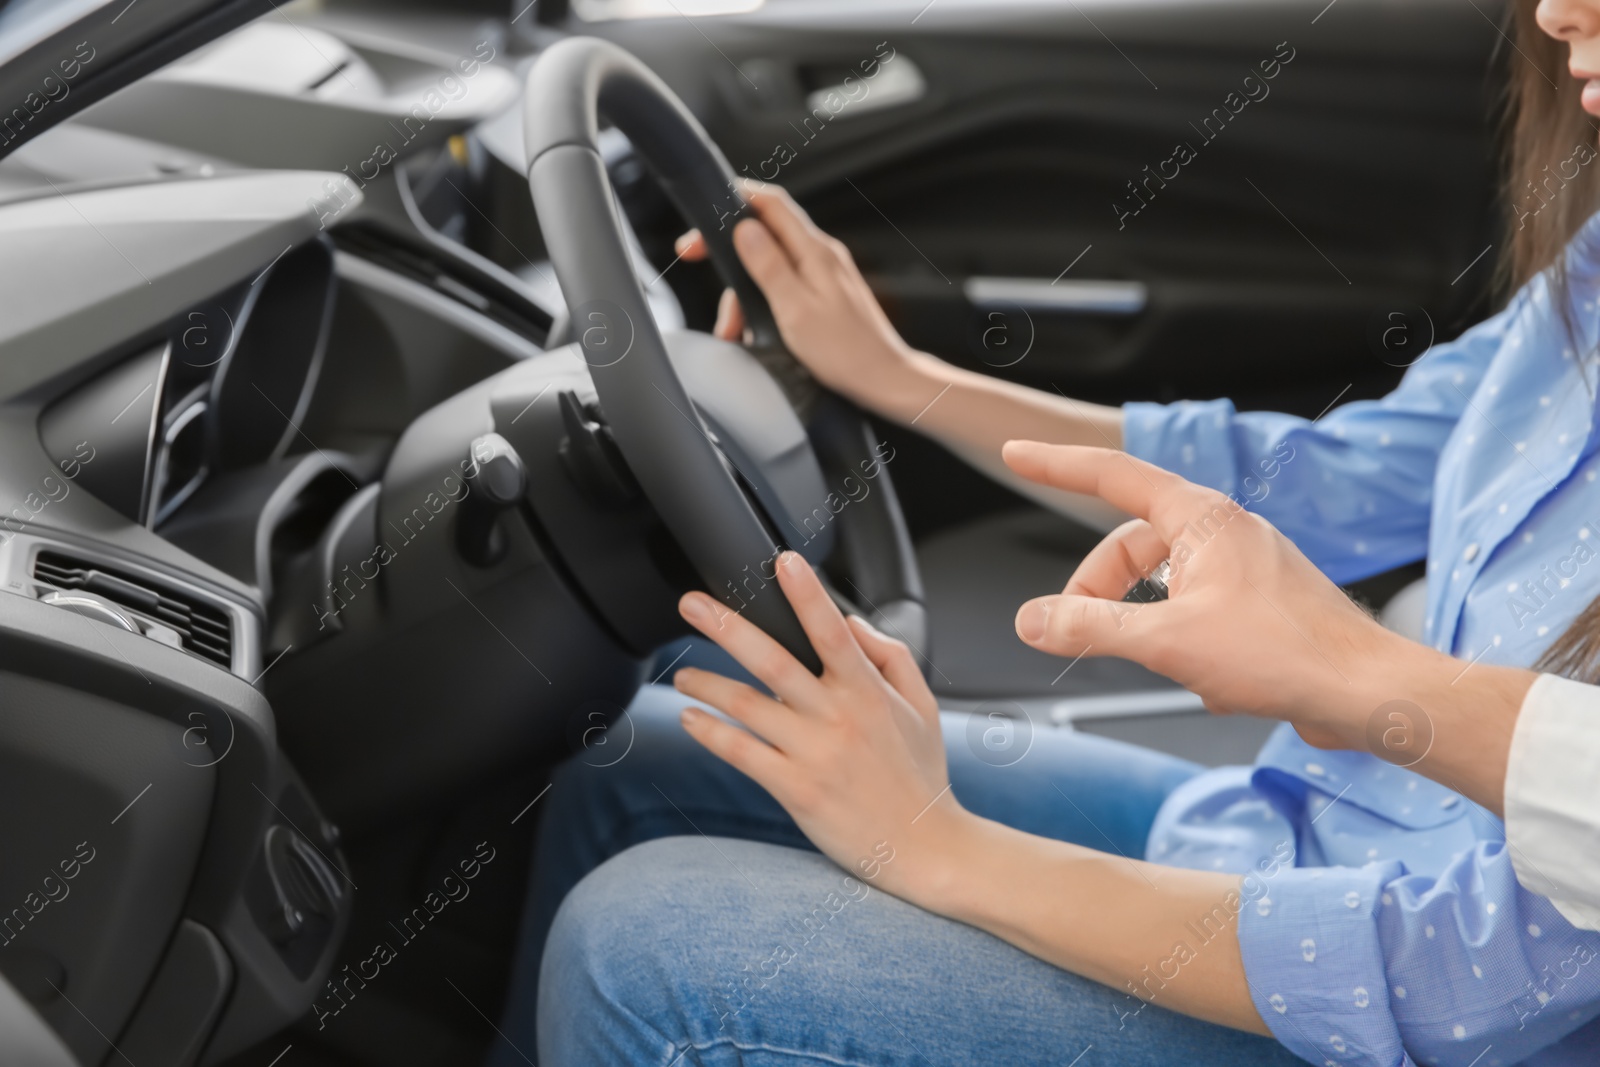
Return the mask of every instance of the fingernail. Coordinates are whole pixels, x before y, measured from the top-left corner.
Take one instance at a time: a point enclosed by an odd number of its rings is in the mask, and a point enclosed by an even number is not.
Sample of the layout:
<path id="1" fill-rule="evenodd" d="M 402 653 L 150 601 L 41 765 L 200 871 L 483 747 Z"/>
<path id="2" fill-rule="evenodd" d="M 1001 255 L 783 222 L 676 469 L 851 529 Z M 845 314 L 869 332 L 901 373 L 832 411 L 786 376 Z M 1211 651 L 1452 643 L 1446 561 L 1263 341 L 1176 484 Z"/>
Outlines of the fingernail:
<path id="1" fill-rule="evenodd" d="M 1019 636 L 1025 641 L 1031 644 L 1036 644 L 1043 639 L 1047 631 L 1051 607 L 1049 598 L 1040 598 L 1025 603 L 1019 611 L 1016 620 L 1016 629 Z"/>
<path id="2" fill-rule="evenodd" d="M 848 617 L 873 635 L 880 637 L 886 636 L 867 619 L 863 616 L 859 615 L 852 615 Z"/>
<path id="3" fill-rule="evenodd" d="M 709 599 L 703 594 L 691 593 L 685 595 L 680 602 L 680 612 L 684 618 L 692 624 L 703 628 L 709 626 L 714 620 L 714 615 L 709 603 Z"/>

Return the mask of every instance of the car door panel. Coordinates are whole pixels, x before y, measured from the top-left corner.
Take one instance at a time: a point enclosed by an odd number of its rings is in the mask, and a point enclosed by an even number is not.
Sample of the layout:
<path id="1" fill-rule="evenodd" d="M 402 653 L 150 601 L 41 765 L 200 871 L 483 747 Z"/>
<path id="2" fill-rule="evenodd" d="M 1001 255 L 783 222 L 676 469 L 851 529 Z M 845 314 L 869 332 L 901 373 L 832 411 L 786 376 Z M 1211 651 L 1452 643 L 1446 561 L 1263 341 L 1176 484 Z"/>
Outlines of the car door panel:
<path id="1" fill-rule="evenodd" d="M 610 37 L 644 57 L 696 109 L 739 173 L 784 184 L 851 249 L 910 341 L 966 366 L 1100 400 L 1230 394 L 1241 402 L 1319 410 L 1347 385 L 1358 395 L 1387 388 L 1402 362 L 1374 349 L 1374 324 L 1400 311 L 1421 335 L 1448 336 L 1480 311 L 1493 257 L 1476 258 L 1492 241 L 1488 61 L 1497 38 L 1498 6 L 1341 0 L 1333 7 L 1239 3 L 854 3 L 772 0 L 753 11 L 726 16 L 599 20 L 577 28 Z M 970 299 L 970 278 L 1141 284 L 1147 300 L 1134 312 Z M 888 85 L 889 105 L 872 104 L 875 83 L 904 59 L 916 75 Z M 824 98 L 850 74 L 856 94 Z"/>

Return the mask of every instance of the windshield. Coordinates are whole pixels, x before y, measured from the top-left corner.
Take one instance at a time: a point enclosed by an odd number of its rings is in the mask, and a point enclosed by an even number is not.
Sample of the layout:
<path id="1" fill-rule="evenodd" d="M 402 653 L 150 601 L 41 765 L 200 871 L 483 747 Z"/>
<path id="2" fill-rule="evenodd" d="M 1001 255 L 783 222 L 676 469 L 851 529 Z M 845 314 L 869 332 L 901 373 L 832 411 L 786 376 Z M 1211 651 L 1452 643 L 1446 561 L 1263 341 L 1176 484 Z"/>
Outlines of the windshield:
<path id="1" fill-rule="evenodd" d="M 17 55 L 97 8 L 107 6 L 118 0 L 0 0 L 0 63 L 8 62 Z M 120 0 L 124 8 L 133 6 L 130 0 Z"/>

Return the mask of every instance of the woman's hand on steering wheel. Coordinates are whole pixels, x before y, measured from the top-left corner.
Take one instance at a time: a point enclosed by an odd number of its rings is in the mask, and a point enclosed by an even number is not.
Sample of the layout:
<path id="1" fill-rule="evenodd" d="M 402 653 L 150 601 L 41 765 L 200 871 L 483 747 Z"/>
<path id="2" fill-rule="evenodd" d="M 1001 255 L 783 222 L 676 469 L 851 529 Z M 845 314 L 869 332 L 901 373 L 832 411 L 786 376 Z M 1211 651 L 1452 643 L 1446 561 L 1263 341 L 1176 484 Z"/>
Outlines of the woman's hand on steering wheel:
<path id="1" fill-rule="evenodd" d="M 1134 660 L 1197 693 L 1212 712 L 1248 714 L 1291 721 L 1308 742 L 1325 747 L 1363 748 L 1369 714 L 1407 689 L 1394 666 L 1447 657 L 1388 632 L 1319 571 L 1284 535 L 1230 498 L 1117 450 L 1012 440 L 1002 451 L 1006 463 L 1022 477 L 1069 491 L 1096 495 L 1136 517 L 1113 531 L 1083 560 L 1060 594 L 1027 601 L 1016 614 L 1017 635 L 1032 646 L 1059 656 L 1112 655 Z M 1170 561 L 1169 599 L 1149 604 L 1123 602 L 1124 595 L 1165 560 Z"/>
<path id="2" fill-rule="evenodd" d="M 914 352 L 896 332 L 843 243 L 821 231 L 781 187 L 741 180 L 742 193 L 759 217 L 742 220 L 734 229 L 733 240 L 741 261 L 766 296 L 787 348 L 823 385 L 867 407 L 896 389 L 911 369 Z M 735 293 L 727 289 L 722 296 L 715 333 L 721 339 L 739 342 L 744 336 L 744 318 Z M 679 238 L 676 251 L 688 262 L 707 258 L 707 244 L 696 229 Z"/>
<path id="3" fill-rule="evenodd" d="M 859 617 L 844 618 L 809 565 L 797 553 L 786 552 L 778 559 L 777 580 L 825 667 L 819 678 L 750 621 L 701 592 L 686 593 L 679 605 L 684 618 L 767 685 L 775 697 L 744 683 L 698 669 L 684 668 L 673 676 L 677 690 L 727 714 L 734 722 L 689 707 L 683 713 L 683 726 L 696 741 L 768 790 L 822 852 L 859 878 L 912 901 L 946 883 L 952 825 L 970 818 L 951 795 L 938 707 L 907 645 L 886 637 Z"/>

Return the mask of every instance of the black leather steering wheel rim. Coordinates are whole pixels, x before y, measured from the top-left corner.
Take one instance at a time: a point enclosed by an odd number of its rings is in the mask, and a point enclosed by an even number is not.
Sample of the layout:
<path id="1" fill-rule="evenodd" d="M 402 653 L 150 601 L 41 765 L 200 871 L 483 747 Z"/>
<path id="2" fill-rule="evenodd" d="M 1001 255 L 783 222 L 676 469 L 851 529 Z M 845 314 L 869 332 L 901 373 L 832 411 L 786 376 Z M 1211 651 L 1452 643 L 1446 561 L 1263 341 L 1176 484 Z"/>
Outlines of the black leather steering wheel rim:
<path id="1" fill-rule="evenodd" d="M 675 371 L 629 258 L 621 219 L 597 143 L 601 113 L 628 136 L 683 216 L 704 235 L 718 275 L 738 294 L 756 350 L 782 350 L 782 340 L 766 299 L 741 265 L 731 239 L 733 226 L 753 212 L 737 190 L 732 169 L 696 119 L 658 76 L 628 52 L 596 37 L 565 38 L 542 53 L 530 74 L 523 108 L 530 186 L 539 222 L 596 392 L 618 446 L 640 486 L 713 595 L 744 614 L 815 672 L 822 666 L 786 599 L 775 592 L 735 603 L 732 581 L 759 568 L 768 571 L 780 548 L 695 408 Z M 872 509 L 858 509 L 854 533 L 842 537 L 862 574 L 881 572 L 856 598 L 885 597 L 886 605 L 872 604 L 871 617 L 893 630 L 908 627 L 924 640 L 920 582 L 908 535 L 884 473 L 886 491 Z M 818 423 L 827 437 L 818 451 L 846 461 L 871 443 L 871 429 L 856 411 L 842 416 L 843 401 L 827 396 Z"/>

